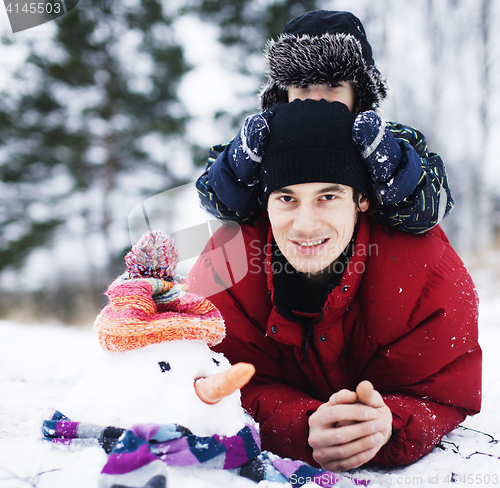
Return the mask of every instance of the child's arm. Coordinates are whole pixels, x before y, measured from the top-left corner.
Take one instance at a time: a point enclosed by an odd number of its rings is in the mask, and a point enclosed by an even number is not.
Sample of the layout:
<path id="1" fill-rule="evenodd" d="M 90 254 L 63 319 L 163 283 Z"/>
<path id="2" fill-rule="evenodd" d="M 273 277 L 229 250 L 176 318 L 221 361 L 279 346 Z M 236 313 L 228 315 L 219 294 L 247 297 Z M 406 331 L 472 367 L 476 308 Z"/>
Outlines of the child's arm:
<path id="1" fill-rule="evenodd" d="M 269 132 L 267 121 L 274 115 L 269 111 L 247 117 L 243 126 L 236 137 L 230 143 L 214 146 L 210 150 L 205 172 L 198 178 L 196 185 L 202 206 L 217 218 L 239 222 L 247 221 L 257 217 L 261 211 L 258 195 L 259 190 L 258 181 L 260 166 L 268 138 Z"/>
<path id="2" fill-rule="evenodd" d="M 424 232 L 435 225 L 439 224 L 451 211 L 454 205 L 449 185 L 447 173 L 444 163 L 439 155 L 434 153 L 429 153 L 425 138 L 419 131 L 404 125 L 389 122 L 388 126 L 391 132 L 396 138 L 407 140 L 421 158 L 422 164 L 422 174 L 418 184 L 411 196 L 400 203 L 380 209 L 378 213 L 379 220 L 385 224 L 397 228 L 403 224 L 402 230 L 414 233 Z"/>
<path id="3" fill-rule="evenodd" d="M 254 208 L 245 212 L 233 210 L 227 207 L 221 200 L 218 194 L 212 185 L 210 175 L 210 167 L 218 160 L 223 160 L 231 143 L 224 143 L 210 148 L 205 170 L 196 182 L 196 186 L 202 207 L 217 218 L 222 220 L 226 220 L 240 223 L 244 222 L 248 222 L 258 217 L 262 209 L 258 200 L 257 187 L 252 187 L 244 186 L 238 188 L 242 201 L 247 202 L 250 208 Z M 226 188 L 230 189 L 235 183 L 230 181 L 226 183 Z"/>
<path id="4" fill-rule="evenodd" d="M 383 121 L 376 112 L 370 111 L 359 114 L 353 130 L 353 138 L 367 164 L 372 180 L 372 187 L 378 201 L 377 217 L 385 225 L 412 233 L 422 233 L 439 223 L 454 208 L 443 161 L 437 154 L 429 153 L 425 139 L 421 133 L 403 125 Z"/>
<path id="5" fill-rule="evenodd" d="M 390 122 L 386 123 L 374 112 L 365 112 L 359 116 L 353 136 L 362 154 L 372 149 L 365 159 L 370 170 L 373 190 L 378 199 L 377 218 L 385 225 L 412 233 L 423 233 L 440 222 L 454 208 L 443 161 L 437 154 L 429 153 L 423 135 L 414 129 Z M 258 160 L 263 154 L 265 147 L 267 125 L 260 114 L 247 118 L 243 127 L 232 142 L 211 147 L 205 171 L 197 180 L 196 185 L 202 206 L 210 213 L 223 220 L 229 220 L 241 223 L 256 219 L 262 210 L 258 197 L 258 187 L 255 183 L 260 167 Z M 242 150 L 242 138 L 253 142 L 253 155 L 257 155 L 257 161 L 250 160 L 247 143 L 247 151 Z M 365 129 L 360 133 L 360 120 L 364 121 Z"/>

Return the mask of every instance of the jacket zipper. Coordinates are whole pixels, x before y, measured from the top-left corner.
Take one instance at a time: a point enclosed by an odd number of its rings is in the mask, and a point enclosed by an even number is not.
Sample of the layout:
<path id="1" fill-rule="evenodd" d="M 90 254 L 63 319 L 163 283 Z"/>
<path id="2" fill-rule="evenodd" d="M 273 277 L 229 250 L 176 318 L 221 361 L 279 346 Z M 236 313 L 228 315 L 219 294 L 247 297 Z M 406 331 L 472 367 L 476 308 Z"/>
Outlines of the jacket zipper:
<path id="1" fill-rule="evenodd" d="M 323 317 L 323 311 L 321 311 L 320 317 L 316 320 L 310 320 L 308 324 L 305 325 L 305 332 L 304 339 L 300 353 L 302 356 L 303 354 L 302 364 L 307 364 L 307 351 L 310 339 L 314 336 L 314 326 L 320 323 Z"/>

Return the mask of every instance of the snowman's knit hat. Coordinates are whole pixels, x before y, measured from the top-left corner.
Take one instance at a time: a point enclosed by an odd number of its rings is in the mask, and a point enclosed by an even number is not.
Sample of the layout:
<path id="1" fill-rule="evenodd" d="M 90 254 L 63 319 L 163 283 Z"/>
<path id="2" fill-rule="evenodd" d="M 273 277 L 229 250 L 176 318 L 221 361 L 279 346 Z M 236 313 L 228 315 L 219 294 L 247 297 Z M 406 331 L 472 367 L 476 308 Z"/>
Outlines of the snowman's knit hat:
<path id="1" fill-rule="evenodd" d="M 177 251 L 171 238 L 158 231 L 145 234 L 125 257 L 128 270 L 110 285 L 106 293 L 109 299 L 109 303 L 96 318 L 95 325 L 101 346 L 109 351 L 123 351 L 142 347 L 150 344 L 176 340 L 196 340 L 204 342 L 211 346 L 220 343 L 225 336 L 225 326 L 221 315 L 217 308 L 207 299 L 187 292 L 189 288 L 175 272 L 178 259 Z"/>

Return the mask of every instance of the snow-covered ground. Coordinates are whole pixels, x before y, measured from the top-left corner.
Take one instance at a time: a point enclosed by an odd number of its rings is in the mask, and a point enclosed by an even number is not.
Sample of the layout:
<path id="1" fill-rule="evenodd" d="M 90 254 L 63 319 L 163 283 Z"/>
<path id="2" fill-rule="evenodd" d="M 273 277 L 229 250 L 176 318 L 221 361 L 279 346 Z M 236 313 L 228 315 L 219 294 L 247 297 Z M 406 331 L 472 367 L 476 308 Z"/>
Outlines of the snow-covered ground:
<path id="1" fill-rule="evenodd" d="M 92 488 L 97 486 L 97 477 L 107 457 L 99 447 L 73 452 L 58 449 L 39 441 L 41 420 L 47 409 L 59 405 L 73 385 L 78 381 L 101 354 L 96 334 L 91 327 L 67 327 L 54 325 L 26 324 L 0 321 L 0 488 L 32 487 L 45 488 Z M 392 486 L 443 486 L 500 485 L 500 375 L 500 295 L 494 291 L 498 283 L 492 276 L 492 270 L 484 267 L 472 273 L 478 285 L 481 299 L 480 310 L 480 341 L 484 352 L 483 401 L 482 413 L 466 420 L 461 426 L 444 438 L 444 449 L 438 448 L 418 462 L 404 468 L 391 470 L 363 470 L 358 473 L 360 477 L 373 479 L 375 485 Z M 245 488 L 255 486 L 253 482 L 224 472 L 189 468 L 169 468 L 168 488 Z M 258 488 L 282 486 L 276 483 L 261 482 Z"/>

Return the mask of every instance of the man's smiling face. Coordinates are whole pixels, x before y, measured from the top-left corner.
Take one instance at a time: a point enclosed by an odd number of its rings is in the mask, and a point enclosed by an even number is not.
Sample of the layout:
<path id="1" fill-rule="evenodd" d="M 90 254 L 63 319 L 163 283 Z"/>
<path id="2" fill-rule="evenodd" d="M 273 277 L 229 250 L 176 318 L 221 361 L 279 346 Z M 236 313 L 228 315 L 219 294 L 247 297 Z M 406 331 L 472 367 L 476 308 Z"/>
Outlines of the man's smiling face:
<path id="1" fill-rule="evenodd" d="M 315 275 L 324 270 L 340 256 L 349 243 L 353 235 L 358 211 L 366 211 L 369 205 L 367 199 L 361 199 L 358 205 L 353 198 L 353 190 L 350 186 L 328 183 L 307 183 L 294 185 L 278 189 L 270 194 L 268 202 L 268 212 L 274 238 L 281 252 L 292 266 L 299 272 Z"/>

